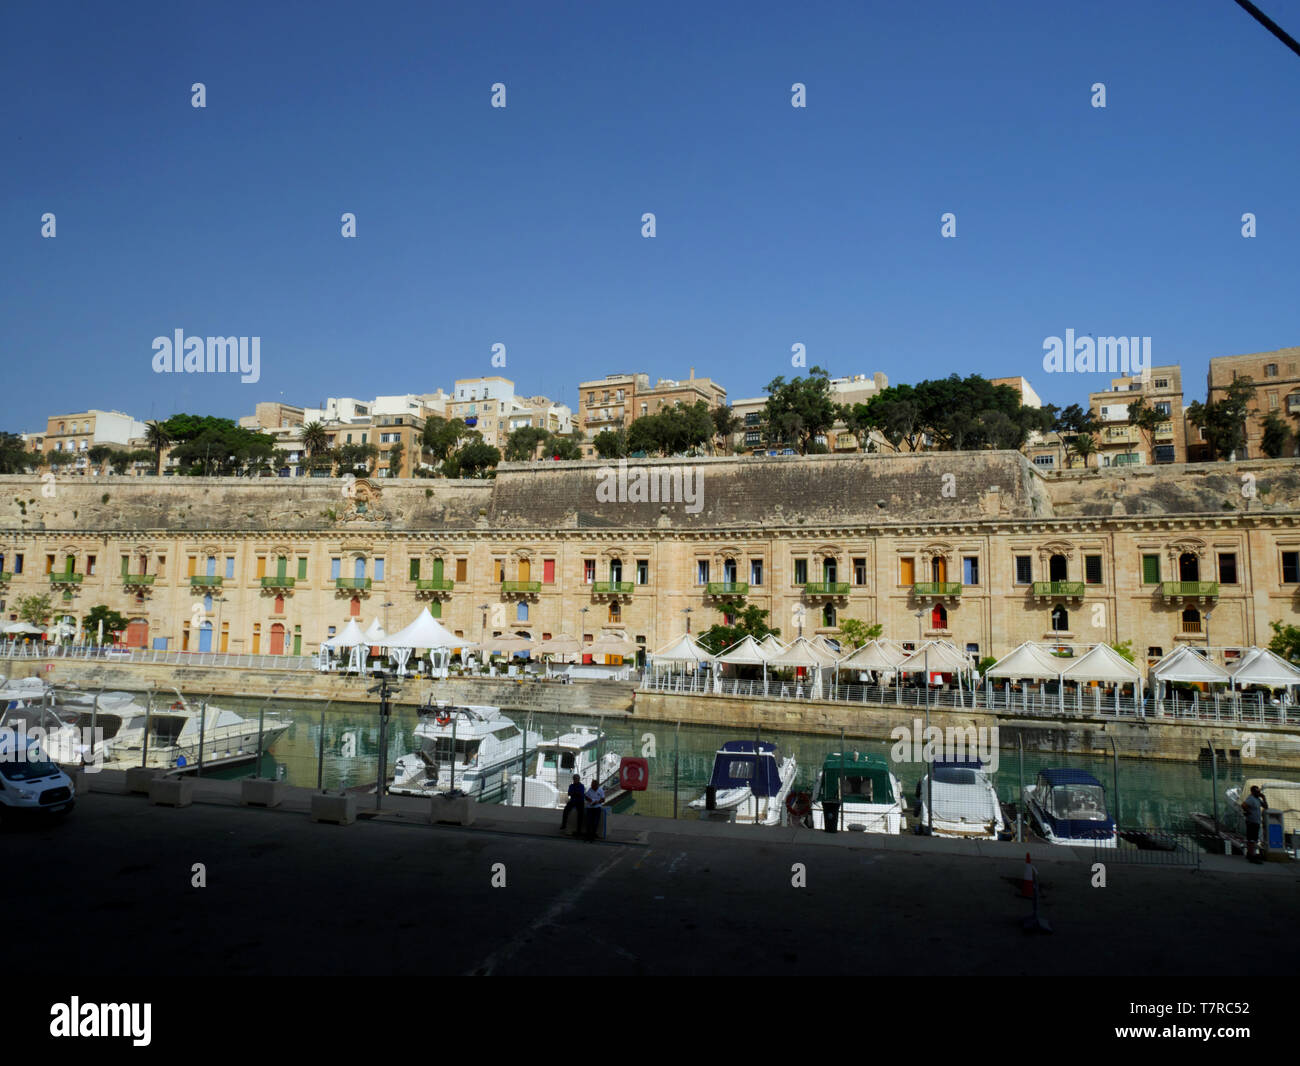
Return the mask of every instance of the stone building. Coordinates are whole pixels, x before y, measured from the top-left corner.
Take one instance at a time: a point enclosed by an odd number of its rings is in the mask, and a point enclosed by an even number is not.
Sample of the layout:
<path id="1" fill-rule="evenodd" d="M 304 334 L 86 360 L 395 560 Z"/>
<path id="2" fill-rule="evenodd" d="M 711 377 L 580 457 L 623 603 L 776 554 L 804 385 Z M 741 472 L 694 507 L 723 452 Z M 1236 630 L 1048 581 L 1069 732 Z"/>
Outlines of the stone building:
<path id="1" fill-rule="evenodd" d="M 1253 382 L 1253 394 L 1248 404 L 1246 455 L 1236 458 L 1259 457 L 1264 455 L 1262 448 L 1263 424 L 1269 412 L 1275 412 L 1291 429 L 1293 439 L 1283 455 L 1295 455 L 1296 418 L 1300 415 L 1300 347 L 1291 347 L 1268 352 L 1211 358 L 1207 378 L 1207 395 L 1209 403 L 1221 400 L 1225 397 L 1227 386 L 1239 377 L 1250 377 Z M 1199 432 L 1194 428 L 1189 428 L 1189 434 Z"/>
<path id="2" fill-rule="evenodd" d="M 20 597 L 47 593 L 56 615 L 80 618 L 101 602 L 130 618 L 129 643 L 178 650 L 308 654 L 352 617 L 404 626 L 424 604 L 452 630 L 472 641 L 487 633 L 561 634 L 615 629 L 652 650 L 688 628 L 697 634 L 742 602 L 760 605 L 785 637 L 833 632 L 845 617 L 882 623 L 887 637 L 942 636 L 981 655 L 1001 655 L 1022 641 L 1130 641 L 1136 654 L 1154 657 L 1182 644 L 1236 647 L 1270 640 L 1270 621 L 1297 622 L 1300 602 L 1300 464 L 1286 460 L 1077 471 L 1044 479 L 1020 453 L 926 453 L 917 454 L 633 461 L 611 467 L 596 463 L 503 464 L 495 481 L 358 481 L 345 492 L 337 479 L 58 478 L 52 497 L 32 477 L 0 477 L 0 618 L 16 619 Z"/>

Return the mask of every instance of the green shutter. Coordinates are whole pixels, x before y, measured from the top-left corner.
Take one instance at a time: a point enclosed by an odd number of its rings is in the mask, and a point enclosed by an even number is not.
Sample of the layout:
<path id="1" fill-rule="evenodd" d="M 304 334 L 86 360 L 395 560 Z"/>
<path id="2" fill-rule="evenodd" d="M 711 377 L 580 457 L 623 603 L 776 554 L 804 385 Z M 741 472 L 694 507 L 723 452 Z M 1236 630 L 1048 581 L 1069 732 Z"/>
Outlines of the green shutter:
<path id="1" fill-rule="evenodd" d="M 121 558 L 121 573 L 123 578 L 127 577 L 129 573 L 129 556 L 123 555 Z"/>
<path id="2" fill-rule="evenodd" d="M 307 576 L 307 563 L 308 561 L 306 557 L 299 557 L 297 561 L 298 565 L 298 569 L 297 576 L 298 580 L 306 580 Z"/>
<path id="3" fill-rule="evenodd" d="M 440 618 L 442 613 L 442 601 L 434 599 L 430 602 L 429 609 L 432 617 L 436 618 Z"/>
<path id="4" fill-rule="evenodd" d="M 1160 579 L 1159 555 L 1144 555 L 1142 560 L 1143 572 L 1143 582 L 1146 584 L 1154 584 L 1159 583 Z"/>
<path id="5" fill-rule="evenodd" d="M 420 564 L 420 560 L 417 558 L 413 558 L 409 560 L 409 580 L 419 580 Z"/>
<path id="6" fill-rule="evenodd" d="M 433 571 L 432 576 L 434 580 L 443 580 L 443 558 L 435 558 L 432 563 L 432 567 Z"/>
<path id="7" fill-rule="evenodd" d="M 286 576 L 287 564 L 287 557 L 277 557 L 277 578 L 282 581 Z"/>

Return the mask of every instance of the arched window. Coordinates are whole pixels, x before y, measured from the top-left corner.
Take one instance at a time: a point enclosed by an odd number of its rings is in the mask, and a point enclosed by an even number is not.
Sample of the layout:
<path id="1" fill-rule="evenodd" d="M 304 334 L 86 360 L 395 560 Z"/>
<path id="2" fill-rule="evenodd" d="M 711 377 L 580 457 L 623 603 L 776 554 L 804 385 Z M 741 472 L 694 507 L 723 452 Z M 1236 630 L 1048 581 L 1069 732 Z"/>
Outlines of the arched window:
<path id="1" fill-rule="evenodd" d="M 835 607 L 830 604 L 823 606 L 822 616 L 823 614 L 822 622 L 824 627 L 831 628 L 837 626 L 837 615 Z"/>
<path id="2" fill-rule="evenodd" d="M 281 594 L 277 594 L 274 600 L 274 614 L 280 614 L 284 613 L 284 596 Z"/>
<path id="3" fill-rule="evenodd" d="M 1053 631 L 1060 632 L 1065 632 L 1069 630 L 1069 614 L 1063 605 L 1058 605 L 1051 611 L 1051 627 Z"/>
<path id="4" fill-rule="evenodd" d="M 1202 623 L 1200 614 L 1198 610 L 1194 608 L 1187 608 L 1181 613 L 1182 632 L 1188 634 L 1196 634 L 1202 632 Z"/>
<path id="5" fill-rule="evenodd" d="M 931 628 L 934 630 L 946 630 L 948 619 L 945 607 L 941 604 L 936 604 L 931 611 Z"/>
<path id="6" fill-rule="evenodd" d="M 621 623 L 621 606 L 617 600 L 612 600 L 609 605 L 608 621 L 611 623 Z"/>
<path id="7" fill-rule="evenodd" d="M 1067 561 L 1065 556 L 1060 554 L 1055 554 L 1050 557 L 1049 562 L 1049 581 L 1054 582 L 1063 582 L 1067 580 Z"/>
<path id="8" fill-rule="evenodd" d="M 350 617 L 359 618 L 361 613 L 361 602 L 359 597 L 355 596 L 351 598 L 350 605 Z"/>
<path id="9" fill-rule="evenodd" d="M 1192 582 L 1199 581 L 1199 559 L 1195 554 L 1186 552 L 1179 556 L 1179 580 L 1183 582 Z"/>

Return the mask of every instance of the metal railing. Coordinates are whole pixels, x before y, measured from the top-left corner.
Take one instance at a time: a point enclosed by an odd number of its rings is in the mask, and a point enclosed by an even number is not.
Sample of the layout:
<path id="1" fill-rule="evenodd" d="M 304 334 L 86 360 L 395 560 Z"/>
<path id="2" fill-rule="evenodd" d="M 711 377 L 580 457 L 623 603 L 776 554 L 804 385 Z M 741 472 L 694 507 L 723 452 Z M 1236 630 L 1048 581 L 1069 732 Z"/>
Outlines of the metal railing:
<path id="1" fill-rule="evenodd" d="M 449 592 L 453 590 L 455 584 L 454 580 L 443 578 L 417 579 L 414 580 L 417 591 L 440 591 Z"/>
<path id="2" fill-rule="evenodd" d="M 1166 597 L 1217 597 L 1219 593 L 1219 583 L 1211 581 L 1164 581 L 1162 585 L 1162 594 Z"/>
<path id="3" fill-rule="evenodd" d="M 189 580 L 191 587 L 196 588 L 221 587 L 224 582 L 224 576 L 208 575 L 190 575 Z"/>
<path id="4" fill-rule="evenodd" d="M 503 581 L 501 584 L 501 590 L 503 595 L 520 594 L 530 594 L 539 593 L 541 588 L 541 581 Z"/>
<path id="5" fill-rule="evenodd" d="M 151 586 L 155 584 L 157 575 L 151 574 L 123 574 L 121 579 L 124 586 Z"/>
<path id="6" fill-rule="evenodd" d="M 1131 697 L 1109 696 L 1094 688 L 1067 690 L 1063 696 L 1038 686 L 968 690 L 947 686 L 930 688 L 928 703 L 931 707 L 977 709 L 1010 715 L 1042 718 L 1153 719 L 1205 722 L 1300 725 L 1300 705 L 1270 701 L 1262 692 L 1184 696 L 1144 697 L 1140 703 Z M 762 679 L 716 678 L 707 673 L 647 673 L 642 677 L 641 688 L 651 691 L 704 693 L 752 698 L 828 701 L 879 706 L 926 707 L 927 701 L 925 686 L 902 685 L 836 684 L 825 678 L 819 687 L 810 677 L 792 680 L 769 676 L 766 685 Z"/>
<path id="7" fill-rule="evenodd" d="M 340 577 L 335 579 L 335 587 L 338 589 L 346 589 L 369 590 L 372 586 L 372 578 L 350 578 Z"/>
<path id="8" fill-rule="evenodd" d="M 805 584 L 803 588 L 804 594 L 809 596 L 828 595 L 839 596 L 848 594 L 850 586 L 848 582 L 838 582 L 825 581 Z"/>
<path id="9" fill-rule="evenodd" d="M 705 588 L 706 596 L 727 596 L 736 595 L 743 596 L 749 594 L 749 582 L 729 582 L 707 582 Z"/>
<path id="10" fill-rule="evenodd" d="M 294 577 L 275 575 L 277 576 L 263 576 L 260 580 L 261 588 L 286 588 L 291 589 L 295 587 L 296 581 Z"/>
<path id="11" fill-rule="evenodd" d="M 611 594 L 624 595 L 631 594 L 635 587 L 633 582 L 627 581 L 595 581 L 593 585 L 593 594 Z"/>
<path id="12" fill-rule="evenodd" d="M 913 584 L 913 592 L 916 597 L 951 596 L 961 595 L 964 585 L 959 582 L 925 582 Z"/>
<path id="13" fill-rule="evenodd" d="M 221 652 L 172 651 L 104 645 L 62 644 L 11 641 L 0 643 L 0 658 L 21 659 L 99 660 L 122 663 L 230 667 L 302 671 L 315 669 L 314 656 L 227 653 Z"/>
<path id="14" fill-rule="evenodd" d="M 1058 596 L 1081 597 L 1085 595 L 1085 583 L 1070 581 L 1048 581 L 1046 582 L 1034 582 L 1032 586 L 1032 594 L 1037 597 L 1054 597 Z"/>
<path id="15" fill-rule="evenodd" d="M 51 584 L 58 584 L 62 583 L 73 584 L 79 584 L 84 581 L 85 575 L 81 573 L 73 572 L 56 572 L 52 571 L 48 576 Z"/>

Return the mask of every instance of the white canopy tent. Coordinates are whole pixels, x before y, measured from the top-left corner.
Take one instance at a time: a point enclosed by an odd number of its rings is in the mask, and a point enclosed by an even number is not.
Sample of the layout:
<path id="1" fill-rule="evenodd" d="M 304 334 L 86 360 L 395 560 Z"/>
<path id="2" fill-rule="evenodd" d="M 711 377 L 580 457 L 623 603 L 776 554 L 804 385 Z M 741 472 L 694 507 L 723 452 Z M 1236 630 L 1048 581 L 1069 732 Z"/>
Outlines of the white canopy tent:
<path id="1" fill-rule="evenodd" d="M 878 673 L 893 671 L 906 657 L 906 653 L 885 642 L 873 640 L 840 659 L 838 664 L 840 668 L 873 671 Z"/>
<path id="2" fill-rule="evenodd" d="M 759 643 L 764 651 L 770 655 L 778 654 L 785 649 L 787 645 L 781 641 L 773 634 L 769 634 Z"/>
<path id="3" fill-rule="evenodd" d="M 822 688 L 823 671 L 836 665 L 836 656 L 825 648 L 804 637 L 798 637 L 781 652 L 770 657 L 769 664 L 777 668 L 801 668 L 813 670 L 812 687 L 819 694 Z"/>
<path id="4" fill-rule="evenodd" d="M 405 676 L 405 667 L 413 651 L 417 649 L 429 649 L 435 667 L 445 669 L 453 648 L 467 648 L 478 647 L 476 643 L 454 635 L 432 616 L 426 606 L 411 624 L 387 638 L 390 659 L 396 662 L 399 676 Z M 437 663 L 438 658 L 444 659 L 441 664 Z"/>
<path id="5" fill-rule="evenodd" d="M 715 658 L 715 662 L 733 665 L 762 666 L 764 693 L 767 693 L 767 663 L 774 653 L 769 652 L 749 634 Z"/>
<path id="6" fill-rule="evenodd" d="M 585 646 L 581 649 L 584 654 L 588 654 L 594 657 L 611 655 L 625 657 L 635 655 L 638 650 L 638 645 L 621 634 L 606 631 L 601 633 L 592 643 Z"/>
<path id="7" fill-rule="evenodd" d="M 965 674 L 969 686 L 975 665 L 970 655 L 961 651 L 948 641 L 927 640 L 896 665 L 896 669 L 899 673 L 919 671 L 924 672 L 927 689 L 931 683 L 931 676 L 934 672 L 955 674 L 958 682 L 958 693 L 964 705 L 962 678 Z"/>
<path id="8" fill-rule="evenodd" d="M 365 675 L 367 656 L 366 650 L 370 645 L 355 619 L 349 619 L 348 623 L 340 633 L 321 643 L 321 670 L 327 669 L 329 654 L 347 650 L 349 654 L 345 669 Z"/>
<path id="9" fill-rule="evenodd" d="M 377 646 L 381 647 L 386 644 L 386 635 L 384 629 L 380 626 L 378 617 L 376 617 L 364 632 L 364 636 L 371 647 Z"/>
<path id="10" fill-rule="evenodd" d="M 1230 676 L 1227 670 L 1212 661 L 1207 657 L 1196 652 L 1189 646 L 1183 645 L 1163 657 L 1150 671 L 1152 677 L 1160 683 L 1179 682 L 1212 684 L 1217 683 L 1229 684 Z"/>
<path id="11" fill-rule="evenodd" d="M 39 635 L 46 631 L 27 622 L 15 622 L 6 626 L 0 631 L 7 635 Z"/>
<path id="12" fill-rule="evenodd" d="M 1059 659 L 1047 653 L 1039 646 L 1031 642 L 1024 642 L 990 667 L 985 673 L 985 678 L 1028 679 L 1037 680 L 1059 678 L 1064 669 Z"/>
<path id="13" fill-rule="evenodd" d="M 1289 688 L 1300 683 L 1300 670 L 1270 650 L 1252 647 L 1245 655 L 1242 660 L 1230 674 L 1230 683 L 1234 688 L 1243 685 L 1259 685 L 1273 688 L 1282 687 Z"/>
<path id="14" fill-rule="evenodd" d="M 712 663 L 714 657 L 709 651 L 698 644 L 690 634 L 682 634 L 648 657 L 647 678 L 652 670 L 657 674 L 661 666 L 668 667 L 666 672 L 673 673 L 673 667 L 680 667 L 684 674 L 688 668 L 693 672 L 698 672 L 701 666 Z"/>

